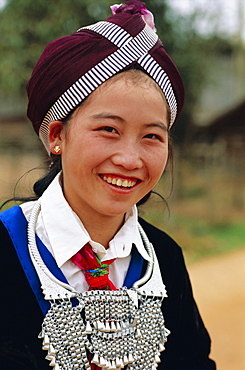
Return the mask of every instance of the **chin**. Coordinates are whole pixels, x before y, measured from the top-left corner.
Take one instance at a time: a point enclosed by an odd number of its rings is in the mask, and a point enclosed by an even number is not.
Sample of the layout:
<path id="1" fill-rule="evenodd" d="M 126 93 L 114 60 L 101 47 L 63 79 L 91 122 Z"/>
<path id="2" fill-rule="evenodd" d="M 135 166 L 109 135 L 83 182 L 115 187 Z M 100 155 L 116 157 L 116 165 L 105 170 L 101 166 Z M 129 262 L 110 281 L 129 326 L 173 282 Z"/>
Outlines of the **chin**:
<path id="1" fill-rule="evenodd" d="M 111 217 L 115 216 L 119 216 L 123 215 L 127 212 L 133 207 L 132 206 L 128 207 L 111 207 L 105 210 L 103 211 L 105 212 L 100 212 L 106 216 L 111 216 Z"/>

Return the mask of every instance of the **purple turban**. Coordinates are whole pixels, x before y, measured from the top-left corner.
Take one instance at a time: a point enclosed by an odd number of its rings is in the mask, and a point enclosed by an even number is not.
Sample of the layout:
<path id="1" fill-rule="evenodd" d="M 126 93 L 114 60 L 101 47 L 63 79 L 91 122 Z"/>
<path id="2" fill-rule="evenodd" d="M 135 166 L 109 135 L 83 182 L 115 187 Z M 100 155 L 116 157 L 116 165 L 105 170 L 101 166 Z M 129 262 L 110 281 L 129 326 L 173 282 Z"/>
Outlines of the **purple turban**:
<path id="1" fill-rule="evenodd" d="M 47 45 L 34 68 L 32 75 L 27 85 L 27 92 L 29 100 L 27 115 L 31 121 L 36 132 L 40 137 L 49 152 L 48 135 L 50 122 L 63 119 L 100 85 L 114 75 L 133 64 L 137 64 L 144 71 L 160 86 L 165 96 L 171 112 L 170 124 L 172 125 L 183 107 L 184 99 L 184 90 L 182 80 L 175 65 L 164 49 L 162 43 L 155 32 L 152 14 L 146 8 L 144 3 L 135 0 L 126 2 L 120 6 L 112 6 L 113 15 L 106 20 L 80 29 L 71 35 L 63 37 L 53 41 Z"/>

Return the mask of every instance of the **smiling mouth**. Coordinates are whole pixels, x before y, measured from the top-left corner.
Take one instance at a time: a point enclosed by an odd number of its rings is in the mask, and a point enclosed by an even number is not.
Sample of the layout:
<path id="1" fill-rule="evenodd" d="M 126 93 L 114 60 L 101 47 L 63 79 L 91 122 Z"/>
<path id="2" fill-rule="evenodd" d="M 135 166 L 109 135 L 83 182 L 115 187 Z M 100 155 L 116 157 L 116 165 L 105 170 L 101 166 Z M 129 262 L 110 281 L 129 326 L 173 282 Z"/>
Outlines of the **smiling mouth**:
<path id="1" fill-rule="evenodd" d="M 132 188 L 135 184 L 136 186 L 137 181 L 136 180 L 132 180 L 124 179 L 108 176 L 101 175 L 100 177 L 106 182 L 109 184 L 113 185 L 117 187 L 126 188 Z"/>

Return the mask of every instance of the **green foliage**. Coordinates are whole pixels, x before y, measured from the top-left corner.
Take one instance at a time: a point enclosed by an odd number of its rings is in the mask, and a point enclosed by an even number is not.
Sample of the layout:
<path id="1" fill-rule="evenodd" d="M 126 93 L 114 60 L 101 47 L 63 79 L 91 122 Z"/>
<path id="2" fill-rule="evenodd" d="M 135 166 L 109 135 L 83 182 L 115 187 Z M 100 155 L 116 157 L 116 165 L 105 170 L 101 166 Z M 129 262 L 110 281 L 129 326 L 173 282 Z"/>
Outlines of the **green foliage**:
<path id="1" fill-rule="evenodd" d="M 105 19 L 111 14 L 109 6 L 115 3 L 115 0 L 59 0 L 55 1 L 45 0 L 8 0 L 7 4 L 0 13 L 0 91 L 6 95 L 16 95 L 25 96 L 25 86 L 31 74 L 34 65 L 45 46 L 54 39 L 73 33 L 80 27 Z M 173 136 L 178 136 L 180 141 L 185 138 L 188 125 L 192 123 L 192 114 L 207 74 L 208 58 L 211 49 L 208 41 L 199 35 L 193 25 L 197 23 L 196 16 L 188 17 L 181 17 L 174 14 L 164 0 L 145 0 L 146 6 L 151 10 L 155 17 L 155 22 L 158 33 L 167 51 L 178 66 L 184 81 L 186 92 L 186 105 L 181 117 L 181 123 L 177 125 Z M 216 45 L 213 40 L 212 45 Z"/>
<path id="2" fill-rule="evenodd" d="M 7 94 L 19 93 L 23 95 L 25 85 L 31 74 L 34 65 L 45 46 L 53 39 L 73 33 L 79 28 L 97 21 L 109 16 L 110 12 L 109 5 L 114 1 L 100 0 L 99 2 L 94 0 L 61 0 L 53 2 L 48 0 L 9 0 L 6 6 L 0 14 L 0 49 L 1 53 L 0 66 L 0 89 Z"/>

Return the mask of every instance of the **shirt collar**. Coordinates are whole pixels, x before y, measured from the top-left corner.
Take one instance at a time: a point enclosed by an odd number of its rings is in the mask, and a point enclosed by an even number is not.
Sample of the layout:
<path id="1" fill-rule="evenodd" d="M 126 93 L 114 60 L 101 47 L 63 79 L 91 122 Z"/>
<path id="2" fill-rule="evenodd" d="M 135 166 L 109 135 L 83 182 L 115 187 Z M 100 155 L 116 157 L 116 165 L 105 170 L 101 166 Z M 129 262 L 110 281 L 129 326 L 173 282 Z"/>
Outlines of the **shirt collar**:
<path id="1" fill-rule="evenodd" d="M 59 180 L 59 174 L 56 177 L 42 195 L 41 200 L 41 216 L 52 248 L 53 254 L 59 268 L 82 248 L 86 243 L 90 243 L 94 251 L 100 257 L 102 261 L 114 258 L 120 258 L 127 257 L 131 252 L 132 244 L 134 244 L 144 259 L 151 260 L 145 249 L 137 226 L 138 218 L 137 207 L 135 206 L 125 214 L 125 222 L 118 232 L 110 242 L 107 250 L 100 244 L 92 241 L 87 231 L 79 218 L 69 205 L 64 197 L 62 189 Z"/>

